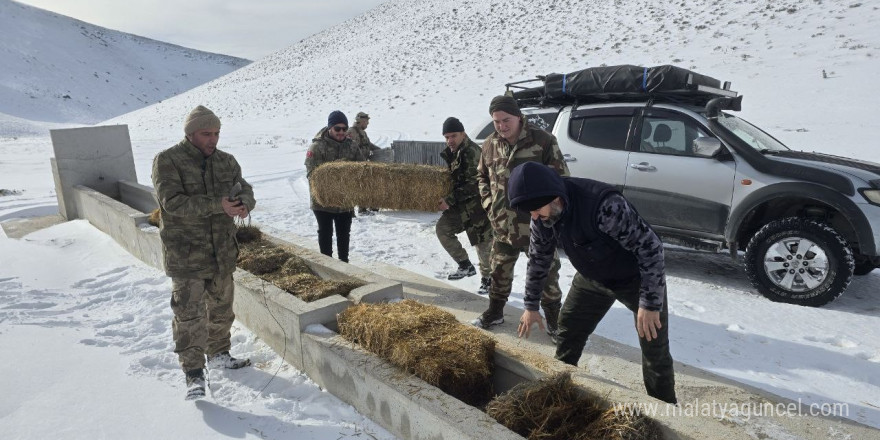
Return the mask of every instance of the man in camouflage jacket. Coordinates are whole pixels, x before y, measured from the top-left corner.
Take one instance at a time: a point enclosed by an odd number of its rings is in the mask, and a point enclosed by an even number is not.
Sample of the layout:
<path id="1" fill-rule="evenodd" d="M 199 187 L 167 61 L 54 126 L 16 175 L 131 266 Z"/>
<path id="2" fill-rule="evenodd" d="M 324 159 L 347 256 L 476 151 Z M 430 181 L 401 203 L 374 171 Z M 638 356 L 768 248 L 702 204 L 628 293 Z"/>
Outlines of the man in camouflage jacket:
<path id="1" fill-rule="evenodd" d="M 668 331 L 668 311 L 662 241 L 621 194 L 611 185 L 588 179 L 561 177 L 553 170 L 535 162 L 528 162 L 514 168 L 509 181 L 508 196 L 510 205 L 531 215 L 530 244 L 524 301 L 525 310 L 520 320 L 519 335 L 527 337 L 533 323 L 543 327 L 537 308 L 556 248 L 561 247 L 577 271 L 560 315 L 556 358 L 576 366 L 588 338 L 615 301 L 619 301 L 633 312 L 642 353 L 644 383 L 649 395 L 669 403 L 676 403 L 673 363 L 669 348 Z"/>
<path id="2" fill-rule="evenodd" d="M 348 131 L 348 136 L 352 141 L 354 146 L 358 148 L 365 160 L 371 160 L 373 153 L 381 148 L 372 143 L 366 132 L 370 119 L 369 115 L 364 112 L 357 112 L 355 123 Z M 371 215 L 379 210 L 375 208 L 358 207 L 358 215 Z"/>
<path id="3" fill-rule="evenodd" d="M 357 112 L 355 124 L 348 130 L 348 137 L 352 139 L 354 145 L 359 149 L 366 160 L 369 160 L 374 151 L 381 150 L 381 148 L 372 143 L 366 132 L 366 128 L 368 127 L 370 118 L 369 115 L 363 112 Z"/>
<path id="4" fill-rule="evenodd" d="M 498 96 L 492 99 L 489 109 L 496 131 L 484 141 L 478 168 L 478 181 L 482 204 L 486 210 L 494 230 L 495 239 L 491 253 L 492 266 L 489 308 L 471 324 L 484 328 L 503 323 L 503 308 L 511 292 L 515 264 L 520 254 L 528 250 L 529 238 L 529 216 L 510 207 L 506 197 L 508 180 L 512 169 L 522 163 L 532 161 L 545 164 L 561 175 L 568 175 L 569 171 L 554 136 L 527 123 L 514 98 L 507 96 Z M 561 291 L 558 284 L 558 271 L 560 267 L 558 255 L 554 255 L 553 261 L 542 299 L 542 307 L 548 322 L 547 331 L 555 339 L 557 320 L 561 303 Z"/>
<path id="5" fill-rule="evenodd" d="M 231 326 L 235 318 L 232 308 L 234 292 L 233 274 L 238 256 L 234 219 L 247 217 L 256 204 L 252 188 L 242 177 L 240 166 L 233 156 L 216 148 L 219 139 L 220 121 L 209 109 L 199 105 L 186 117 L 185 138 L 176 145 L 159 153 L 154 159 L 152 177 L 161 212 L 160 235 L 163 247 L 165 272 L 172 280 L 173 336 L 180 363 L 187 376 L 188 399 L 204 396 L 204 367 L 207 354 L 209 367 L 239 368 L 250 364 L 249 360 L 229 356 Z M 234 198 L 230 198 L 231 192 L 237 183 L 241 189 Z"/>
<path id="6" fill-rule="evenodd" d="M 325 163 L 335 161 L 365 161 L 364 156 L 351 139 L 347 137 L 348 123 L 347 117 L 339 110 L 331 113 L 328 118 L 328 125 L 321 130 L 313 140 L 306 154 L 305 165 L 308 178 L 316 168 Z M 332 244 L 334 225 L 336 230 L 338 256 L 341 261 L 348 262 L 351 224 L 354 213 L 350 207 L 333 207 L 320 205 L 312 196 L 310 200 L 310 206 L 316 218 L 318 225 L 318 237 L 320 252 L 325 255 L 332 256 Z M 312 182 L 308 181 L 311 189 Z"/>
<path id="7" fill-rule="evenodd" d="M 481 204 L 477 181 L 476 169 L 481 150 L 465 133 L 462 123 L 456 118 L 450 117 L 443 122 L 443 135 L 446 140 L 447 148 L 440 154 L 448 166 L 453 187 L 452 191 L 445 199 L 441 200 L 439 208 L 443 212 L 436 226 L 436 233 L 441 244 L 458 265 L 457 270 L 448 276 L 451 281 L 474 275 L 476 271 L 467 254 L 456 235 L 465 231 L 471 244 L 476 247 L 481 275 L 480 293 L 487 294 L 490 282 L 490 254 L 492 243 L 492 231 L 485 211 Z"/>

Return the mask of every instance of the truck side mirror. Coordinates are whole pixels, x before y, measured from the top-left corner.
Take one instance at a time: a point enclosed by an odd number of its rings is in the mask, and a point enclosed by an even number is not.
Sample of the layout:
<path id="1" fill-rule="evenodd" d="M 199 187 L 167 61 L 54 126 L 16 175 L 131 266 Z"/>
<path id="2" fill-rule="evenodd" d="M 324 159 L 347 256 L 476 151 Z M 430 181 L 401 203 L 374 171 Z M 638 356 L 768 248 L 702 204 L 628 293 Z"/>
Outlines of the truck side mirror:
<path id="1" fill-rule="evenodd" d="M 713 157 L 719 153 L 722 149 L 722 145 L 720 139 L 709 137 L 698 137 L 693 142 L 693 152 L 695 156 L 702 157 Z"/>

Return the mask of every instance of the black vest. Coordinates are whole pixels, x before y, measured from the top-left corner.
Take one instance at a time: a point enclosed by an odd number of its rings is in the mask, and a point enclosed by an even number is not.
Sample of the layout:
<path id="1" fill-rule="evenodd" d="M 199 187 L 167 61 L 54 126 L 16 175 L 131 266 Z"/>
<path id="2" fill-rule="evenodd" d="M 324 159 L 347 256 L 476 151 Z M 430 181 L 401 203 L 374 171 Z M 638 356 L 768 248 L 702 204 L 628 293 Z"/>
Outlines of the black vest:
<path id="1" fill-rule="evenodd" d="M 569 202 L 562 217 L 554 227 L 558 241 L 558 246 L 563 249 L 576 270 L 585 277 L 599 282 L 610 288 L 631 280 L 639 275 L 638 263 L 635 255 L 625 249 L 615 240 L 598 229 L 597 218 L 601 202 L 608 196 L 618 192 L 616 188 L 605 183 L 587 179 L 563 177 Z"/>

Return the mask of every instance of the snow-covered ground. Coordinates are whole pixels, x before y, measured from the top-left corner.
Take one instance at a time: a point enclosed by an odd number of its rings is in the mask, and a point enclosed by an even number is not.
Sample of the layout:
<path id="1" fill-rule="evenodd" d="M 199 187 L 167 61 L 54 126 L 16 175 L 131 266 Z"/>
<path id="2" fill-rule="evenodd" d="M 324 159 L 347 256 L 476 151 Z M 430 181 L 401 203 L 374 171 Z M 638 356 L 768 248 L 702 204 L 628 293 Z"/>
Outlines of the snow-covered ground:
<path id="1" fill-rule="evenodd" d="M 486 122 L 488 102 L 508 81 L 602 64 L 677 64 L 728 81 L 745 96 L 743 116 L 767 130 L 795 149 L 814 150 L 878 161 L 872 108 L 880 87 L 872 75 L 880 69 L 880 8 L 870 3 L 833 0 L 818 2 L 740 0 L 733 2 L 693 1 L 685 8 L 643 0 L 597 1 L 511 0 L 503 3 L 427 0 L 412 3 L 401 0 L 386 4 L 192 91 L 113 120 L 130 126 L 139 181 L 149 184 L 153 155 L 180 140 L 183 117 L 198 103 L 214 109 L 223 121 L 220 147 L 236 156 L 259 201 L 253 220 L 267 230 L 304 237 L 303 245 L 316 247 L 316 224 L 310 211 L 303 162 L 308 141 L 335 108 L 352 116 L 363 109 L 373 116 L 368 133 L 382 147 L 397 139 L 441 139 L 440 126 L 447 115 L 459 116 L 471 132 Z M 389 435 L 319 390 L 299 373 L 285 369 L 259 394 L 280 363 L 245 328 L 236 328 L 233 352 L 253 356 L 258 367 L 244 372 L 212 372 L 216 398 L 197 405 L 202 417 L 181 402 L 183 376 L 171 355 L 167 280 L 160 272 L 143 266 L 82 222 L 53 227 L 20 241 L 0 239 L 0 350 L 27 353 L 27 372 L 9 362 L 0 363 L 0 414 L 0 428 L 13 427 L 20 438 L 36 437 L 45 421 L 70 427 L 72 438 L 94 438 L 111 431 L 135 438 L 149 429 L 178 429 L 200 436 L 295 438 L 385 438 Z M 740 267 L 726 256 L 667 248 L 672 353 L 676 360 L 806 403 L 846 404 L 846 417 L 880 429 L 880 271 L 856 278 L 842 297 L 820 310 L 773 303 L 756 294 Z M 352 228 L 352 263 L 379 261 L 441 279 L 454 266 L 433 235 L 436 213 L 382 212 L 375 216 L 356 218 Z M 0 198 L 0 221 L 58 211 L 48 159 L 53 153 L 47 137 L 17 138 L 0 133 L 0 187 L 13 193 Z M 598 335 L 636 346 L 630 313 L 615 306 L 597 330 Z M 71 392 L 34 396 L 34 377 Z M 511 303 L 521 305 L 525 260 L 519 262 Z M 561 282 L 565 291 L 575 271 L 564 260 Z M 472 277 L 453 284 L 475 292 L 479 280 Z M 109 419 L 104 406 L 131 408 Z M 299 425 L 317 427 L 313 436 L 295 431 Z M 91 385 L 116 384 L 127 392 L 119 391 Z"/>

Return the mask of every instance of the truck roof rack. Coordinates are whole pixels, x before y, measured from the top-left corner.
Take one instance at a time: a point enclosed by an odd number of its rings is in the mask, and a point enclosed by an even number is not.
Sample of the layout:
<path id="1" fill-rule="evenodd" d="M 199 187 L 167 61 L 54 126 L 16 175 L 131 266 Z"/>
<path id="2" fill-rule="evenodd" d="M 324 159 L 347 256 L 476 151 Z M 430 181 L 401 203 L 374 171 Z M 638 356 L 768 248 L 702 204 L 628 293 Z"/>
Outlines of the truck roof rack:
<path id="1" fill-rule="evenodd" d="M 711 100 L 718 97 L 735 98 L 739 93 L 730 90 L 730 82 L 722 83 L 716 79 L 681 68 L 669 65 L 646 67 L 627 65 L 590 68 L 566 74 L 551 74 L 506 84 L 507 93 L 515 98 L 521 107 L 546 107 L 564 105 L 575 105 L 604 102 L 637 102 L 642 101 L 667 102 L 704 106 Z M 542 85 L 529 85 L 537 82 Z"/>

